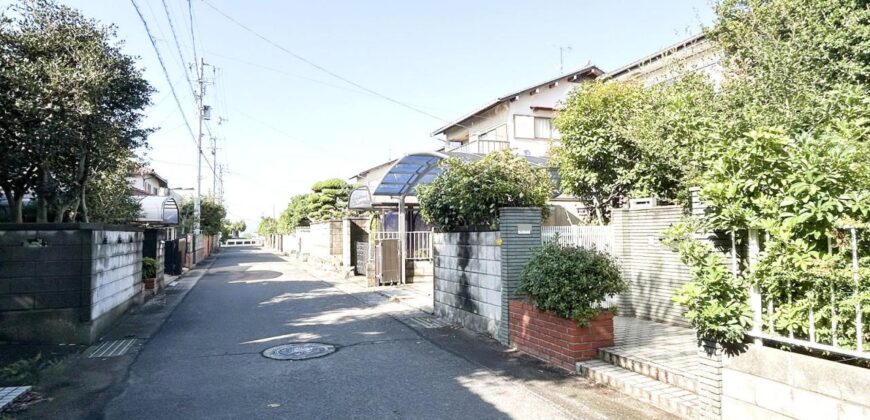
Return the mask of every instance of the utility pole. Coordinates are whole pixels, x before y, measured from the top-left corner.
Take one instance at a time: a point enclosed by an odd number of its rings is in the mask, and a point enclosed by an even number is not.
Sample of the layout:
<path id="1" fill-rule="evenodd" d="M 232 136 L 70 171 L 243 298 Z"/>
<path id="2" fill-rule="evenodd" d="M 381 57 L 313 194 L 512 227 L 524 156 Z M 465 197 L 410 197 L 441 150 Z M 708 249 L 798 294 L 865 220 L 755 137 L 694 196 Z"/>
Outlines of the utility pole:
<path id="1" fill-rule="evenodd" d="M 198 88 L 197 101 L 198 123 L 197 146 L 196 169 L 197 173 L 195 194 L 194 199 L 194 214 L 192 250 L 192 263 L 196 265 L 196 241 L 201 229 L 201 178 L 203 123 L 204 123 L 204 107 L 203 103 L 205 91 L 204 68 L 205 64 L 203 58 L 200 58 L 197 68 L 197 76 Z"/>
<path id="2" fill-rule="evenodd" d="M 213 184 L 211 192 L 213 198 L 216 198 L 218 196 L 217 191 L 218 167 L 216 156 L 217 143 L 217 139 L 212 136 L 211 141 L 212 152 L 211 150 L 212 158 L 212 164 L 214 165 L 213 172 Z"/>

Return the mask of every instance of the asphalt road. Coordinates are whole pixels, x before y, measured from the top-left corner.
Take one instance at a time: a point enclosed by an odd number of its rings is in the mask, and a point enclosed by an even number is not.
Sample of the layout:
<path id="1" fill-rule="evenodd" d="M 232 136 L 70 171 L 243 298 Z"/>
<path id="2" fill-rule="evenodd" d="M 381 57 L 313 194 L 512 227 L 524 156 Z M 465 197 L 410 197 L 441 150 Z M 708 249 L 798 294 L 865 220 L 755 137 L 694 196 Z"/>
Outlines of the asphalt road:
<path id="1" fill-rule="evenodd" d="M 526 418 L 563 418 L 566 414 L 524 390 L 434 345 L 378 307 L 372 307 L 354 295 L 340 291 L 270 253 L 251 250 L 227 249 L 139 354 L 120 390 L 105 408 L 104 415 L 109 419 L 205 418 L 503 418 L 509 415 Z M 268 347 L 295 341 L 315 341 L 337 345 L 339 351 L 325 357 L 303 361 L 278 361 L 265 358 L 260 353 Z"/>

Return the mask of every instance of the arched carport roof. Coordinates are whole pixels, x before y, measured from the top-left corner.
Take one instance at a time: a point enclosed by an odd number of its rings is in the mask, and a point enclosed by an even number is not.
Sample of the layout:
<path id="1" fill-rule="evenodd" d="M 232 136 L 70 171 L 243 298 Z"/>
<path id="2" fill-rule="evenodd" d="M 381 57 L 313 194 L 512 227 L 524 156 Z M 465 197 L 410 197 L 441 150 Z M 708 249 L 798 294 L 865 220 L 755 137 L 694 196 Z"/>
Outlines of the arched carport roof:
<path id="1" fill-rule="evenodd" d="M 139 216 L 135 221 L 139 223 L 144 223 L 152 225 L 174 226 L 179 224 L 179 208 L 177 202 L 172 197 L 164 196 L 145 196 L 140 199 L 141 211 Z"/>
<path id="2" fill-rule="evenodd" d="M 373 191 L 366 187 L 360 187 L 351 192 L 349 199 L 349 208 L 357 210 L 369 210 L 379 206 L 396 206 L 399 198 L 403 199 L 416 197 L 416 186 L 431 183 L 441 172 L 440 161 L 449 157 L 457 158 L 465 162 L 472 162 L 483 158 L 484 154 L 453 152 L 420 152 L 407 155 L 395 162 L 385 174 Z M 547 158 L 526 156 L 525 158 L 534 166 L 547 166 Z"/>

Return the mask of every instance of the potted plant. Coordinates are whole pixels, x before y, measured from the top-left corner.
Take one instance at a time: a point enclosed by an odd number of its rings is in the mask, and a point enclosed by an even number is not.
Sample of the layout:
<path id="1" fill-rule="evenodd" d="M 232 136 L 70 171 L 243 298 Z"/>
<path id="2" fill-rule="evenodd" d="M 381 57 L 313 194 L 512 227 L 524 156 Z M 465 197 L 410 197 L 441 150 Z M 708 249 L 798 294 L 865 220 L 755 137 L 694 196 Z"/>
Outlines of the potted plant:
<path id="1" fill-rule="evenodd" d="M 572 246 L 562 246 L 552 240 L 536 251 L 521 273 L 518 294 L 525 298 L 509 301 L 510 340 L 520 350 L 558 366 L 572 370 L 576 362 L 596 357 L 598 348 L 613 346 L 613 319 L 614 309 L 602 306 L 604 300 L 626 290 L 626 283 L 622 278 L 616 261 L 610 256 L 597 250 Z"/>
<path id="2" fill-rule="evenodd" d="M 146 290 L 152 290 L 156 288 L 157 274 L 157 269 L 158 263 L 154 258 L 144 257 L 142 261 L 142 276 L 144 285 Z"/>

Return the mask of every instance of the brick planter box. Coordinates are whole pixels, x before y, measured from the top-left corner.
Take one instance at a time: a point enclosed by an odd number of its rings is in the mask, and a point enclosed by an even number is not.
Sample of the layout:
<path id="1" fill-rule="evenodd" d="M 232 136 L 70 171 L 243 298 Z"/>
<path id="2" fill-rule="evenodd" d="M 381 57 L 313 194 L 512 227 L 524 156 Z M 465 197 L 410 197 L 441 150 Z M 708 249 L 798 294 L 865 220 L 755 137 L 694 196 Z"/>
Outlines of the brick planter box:
<path id="1" fill-rule="evenodd" d="M 614 346 L 613 312 L 603 312 L 595 319 L 590 321 L 586 327 L 580 327 L 575 321 L 562 318 L 552 313 L 539 310 L 525 300 L 510 300 L 509 304 L 510 334 L 510 342 L 520 350 L 548 363 L 574 372 L 576 362 L 596 358 L 598 348 Z"/>

